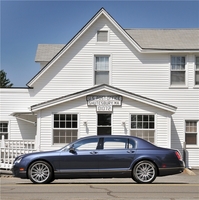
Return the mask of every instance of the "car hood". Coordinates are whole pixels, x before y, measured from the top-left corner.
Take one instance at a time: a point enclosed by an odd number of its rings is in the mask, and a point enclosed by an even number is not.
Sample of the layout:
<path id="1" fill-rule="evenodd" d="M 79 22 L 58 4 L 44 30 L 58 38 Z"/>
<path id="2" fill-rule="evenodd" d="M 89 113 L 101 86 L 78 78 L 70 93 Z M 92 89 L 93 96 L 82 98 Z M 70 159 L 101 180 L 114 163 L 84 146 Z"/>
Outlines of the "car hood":
<path id="1" fill-rule="evenodd" d="M 16 160 L 20 157 L 27 158 L 28 157 L 32 157 L 43 156 L 59 154 L 60 151 L 59 150 L 55 150 L 53 151 L 49 151 L 41 152 L 37 152 L 31 153 L 23 154 L 17 157 L 16 157 L 15 161 Z"/>

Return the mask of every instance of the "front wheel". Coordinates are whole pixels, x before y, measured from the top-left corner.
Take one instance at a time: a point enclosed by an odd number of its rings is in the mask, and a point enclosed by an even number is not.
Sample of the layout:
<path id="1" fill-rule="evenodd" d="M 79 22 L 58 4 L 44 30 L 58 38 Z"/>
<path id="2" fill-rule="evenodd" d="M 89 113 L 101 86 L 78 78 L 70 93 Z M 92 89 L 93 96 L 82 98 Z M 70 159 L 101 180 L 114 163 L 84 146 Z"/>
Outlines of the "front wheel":
<path id="1" fill-rule="evenodd" d="M 148 161 L 141 161 L 137 163 L 134 167 L 132 173 L 132 177 L 135 182 L 140 183 L 152 183 L 155 179 L 157 175 L 157 170 L 155 166 L 152 162 Z"/>
<path id="2" fill-rule="evenodd" d="M 46 162 L 42 161 L 37 161 L 33 163 L 32 163 L 28 170 L 28 176 L 33 183 L 43 184 L 45 183 L 49 183 L 53 181 L 53 175 L 51 166 Z"/>

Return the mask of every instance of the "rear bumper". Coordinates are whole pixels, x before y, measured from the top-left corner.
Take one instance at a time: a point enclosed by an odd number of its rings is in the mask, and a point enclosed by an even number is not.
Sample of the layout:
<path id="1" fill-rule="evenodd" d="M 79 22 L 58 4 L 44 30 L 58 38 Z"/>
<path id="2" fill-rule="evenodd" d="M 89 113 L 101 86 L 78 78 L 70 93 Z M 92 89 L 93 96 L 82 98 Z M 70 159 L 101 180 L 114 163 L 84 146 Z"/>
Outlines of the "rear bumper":
<path id="1" fill-rule="evenodd" d="M 159 176 L 163 176 L 170 175 L 178 174 L 183 172 L 185 168 L 185 165 L 183 161 L 181 161 L 180 164 L 180 166 L 178 167 L 162 168 L 159 168 Z"/>

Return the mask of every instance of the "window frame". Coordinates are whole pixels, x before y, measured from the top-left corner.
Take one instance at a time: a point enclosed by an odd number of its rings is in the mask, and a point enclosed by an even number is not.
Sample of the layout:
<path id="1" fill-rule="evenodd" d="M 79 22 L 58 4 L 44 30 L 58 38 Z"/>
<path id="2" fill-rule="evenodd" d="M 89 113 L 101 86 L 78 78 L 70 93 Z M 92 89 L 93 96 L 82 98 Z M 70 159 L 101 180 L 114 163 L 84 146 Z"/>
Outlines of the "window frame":
<path id="1" fill-rule="evenodd" d="M 112 122 L 113 119 L 112 114 L 111 112 L 103 113 L 105 112 L 97 112 L 97 124 L 96 122 L 97 126 L 97 131 L 96 132 L 98 136 L 103 136 L 99 134 L 98 133 L 98 128 L 110 128 L 110 134 L 105 134 L 108 135 L 112 135 L 112 131 L 113 127 Z M 111 119 L 110 121 L 110 125 L 100 125 L 98 124 L 99 120 L 99 115 L 110 115 Z"/>
<path id="2" fill-rule="evenodd" d="M 103 43 L 109 43 L 109 30 L 105 29 L 99 29 L 101 30 L 97 30 L 96 33 L 96 43 L 100 44 Z M 98 33 L 101 32 L 107 32 L 107 41 L 98 41 Z"/>
<path id="3" fill-rule="evenodd" d="M 110 68 L 111 69 L 110 65 L 111 55 L 104 54 L 98 55 L 100 54 L 95 54 L 94 57 L 94 62 L 93 67 L 94 65 L 93 69 L 94 67 L 93 72 L 93 77 L 94 77 L 93 79 L 94 85 L 108 84 L 109 85 L 111 84 L 111 80 L 110 76 L 111 72 Z M 108 58 L 108 70 L 97 70 L 97 58 Z M 108 83 L 97 83 L 96 80 L 96 72 L 108 72 Z"/>
<path id="4" fill-rule="evenodd" d="M 173 88 L 183 88 L 187 87 L 187 57 L 184 55 L 171 55 L 170 58 L 170 87 Z M 172 84 L 172 72 L 184 72 L 184 84 Z M 173 64 L 172 62 L 172 58 L 179 58 L 177 57 L 184 58 L 185 62 L 184 60 L 184 69 L 172 69 Z M 178 64 L 176 63 L 175 63 L 176 65 Z"/>
<path id="5" fill-rule="evenodd" d="M 199 56 L 195 56 L 195 68 L 194 79 L 194 83 L 195 87 L 199 87 L 199 82 L 197 85 L 196 82 L 196 73 L 199 73 Z M 197 58 L 198 60 L 198 64 L 197 63 Z M 198 66 L 198 70 L 197 68 L 197 64 Z"/>
<path id="6" fill-rule="evenodd" d="M 53 113 L 52 116 L 52 145 L 59 145 L 68 144 L 77 140 L 78 139 L 79 127 L 79 115 L 76 113 Z M 76 127 L 72 127 L 72 125 L 70 128 L 64 127 L 55 127 L 55 115 L 66 115 L 64 116 L 69 115 L 76 115 L 77 119 L 76 121 L 77 125 Z M 70 142 L 66 142 L 66 132 L 65 133 L 65 141 L 64 143 L 60 142 L 58 144 L 58 142 L 54 142 L 55 140 L 54 136 L 55 132 L 55 130 L 61 131 L 71 131 L 71 133 Z M 72 131 L 76 131 L 76 136 L 73 136 L 72 138 Z M 59 120 L 59 124 L 61 122 L 60 118 Z M 61 136 L 59 134 L 59 141 Z M 71 122 L 72 124 L 72 119 Z M 65 122 L 66 124 L 66 121 Z"/>
<path id="7" fill-rule="evenodd" d="M 156 144 L 156 120 L 157 122 L 156 118 L 156 114 L 154 113 L 130 113 L 130 124 L 129 122 L 130 130 L 130 134 L 131 136 L 135 136 L 146 140 L 147 141 L 152 142 L 150 143 Z M 147 127 L 149 128 L 143 128 L 143 125 L 142 128 L 132 128 L 132 116 L 135 115 L 136 117 L 136 121 L 134 122 L 140 122 L 144 123 L 145 121 L 143 120 L 145 115 L 149 117 L 150 115 L 154 117 L 153 120 L 153 124 L 154 124 L 153 128 Z M 152 131 L 153 131 L 153 141 L 150 140 L 150 136 L 149 134 L 151 133 L 148 132 Z M 137 116 L 138 116 L 140 115 L 142 116 L 142 121 L 137 121 Z M 144 131 L 148 131 L 147 135 L 148 134 L 147 138 L 145 137 L 143 137 L 144 136 Z M 142 137 L 140 137 L 138 136 L 139 132 L 140 132 L 143 131 L 142 134 Z M 136 135 L 132 134 L 133 131 L 135 131 Z M 149 120 L 145 122 L 148 122 L 149 124 L 150 120 L 148 119 Z"/>
<path id="8" fill-rule="evenodd" d="M 197 120 L 185 120 L 185 129 L 184 134 L 185 132 L 184 140 L 186 144 L 186 146 L 190 147 L 193 146 L 199 146 L 199 121 Z M 186 137 L 187 134 L 195 134 L 196 136 L 196 144 L 187 144 Z M 195 122 L 196 124 L 196 132 L 187 132 L 187 122 Z"/>
<path id="9" fill-rule="evenodd" d="M 9 139 L 9 121 L 0 121 L 0 124 L 7 124 L 7 128 L 6 126 L 7 130 L 7 132 L 3 132 L 3 130 L 1 133 L 1 128 L 2 128 L 4 127 L 0 127 L 0 140 L 2 140 L 2 135 L 4 135 L 4 138 L 5 140 Z M 7 135 L 7 137 L 5 137 L 5 135 Z M 6 133 L 7 134 L 5 134 L 5 133 Z"/>

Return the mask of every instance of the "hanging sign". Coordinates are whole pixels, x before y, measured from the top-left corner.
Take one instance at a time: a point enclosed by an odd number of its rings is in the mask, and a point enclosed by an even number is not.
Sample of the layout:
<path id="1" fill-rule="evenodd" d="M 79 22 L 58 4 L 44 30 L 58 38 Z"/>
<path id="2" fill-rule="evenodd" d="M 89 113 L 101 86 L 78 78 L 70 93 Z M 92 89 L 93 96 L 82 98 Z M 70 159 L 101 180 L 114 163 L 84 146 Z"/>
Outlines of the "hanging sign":
<path id="1" fill-rule="evenodd" d="M 87 101 L 87 105 L 90 106 L 96 106 L 98 112 L 99 111 L 112 111 L 112 107 L 115 106 L 121 106 L 122 104 L 122 96 L 102 96 L 98 95 L 100 96 L 94 95 L 96 96 L 88 96 L 86 97 Z"/>

